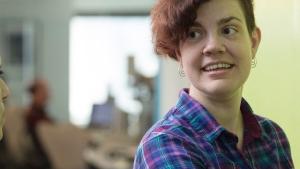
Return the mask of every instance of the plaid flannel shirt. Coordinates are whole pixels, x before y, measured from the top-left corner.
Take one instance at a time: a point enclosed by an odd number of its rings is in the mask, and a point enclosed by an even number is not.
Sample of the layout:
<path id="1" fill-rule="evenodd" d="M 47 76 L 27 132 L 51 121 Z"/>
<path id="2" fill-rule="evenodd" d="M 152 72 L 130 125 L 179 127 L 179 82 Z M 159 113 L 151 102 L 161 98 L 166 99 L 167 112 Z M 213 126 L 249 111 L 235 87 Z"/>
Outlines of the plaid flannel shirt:
<path id="1" fill-rule="evenodd" d="M 238 138 L 233 134 L 229 132 L 217 122 L 213 116 L 198 102 L 189 96 L 187 89 L 181 91 L 177 104 L 167 113 L 163 119 L 158 122 L 146 133 L 137 149 L 133 169 L 228 169 L 290 169 L 294 168 L 291 156 L 289 143 L 283 130 L 275 123 L 268 119 L 253 114 L 252 109 L 243 98 L 241 102 L 241 111 L 243 116 L 244 126 L 244 136 L 243 147 L 241 151 L 237 149 L 237 144 Z"/>

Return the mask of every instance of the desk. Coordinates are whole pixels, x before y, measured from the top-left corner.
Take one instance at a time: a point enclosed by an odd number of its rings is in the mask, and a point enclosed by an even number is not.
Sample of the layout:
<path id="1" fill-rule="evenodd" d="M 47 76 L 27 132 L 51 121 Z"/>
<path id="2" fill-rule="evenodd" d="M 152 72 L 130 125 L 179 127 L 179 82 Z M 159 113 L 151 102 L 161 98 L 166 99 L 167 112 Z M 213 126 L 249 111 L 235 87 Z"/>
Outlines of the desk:
<path id="1" fill-rule="evenodd" d="M 91 132 L 91 138 L 89 146 L 84 150 L 83 157 L 87 164 L 91 165 L 96 168 L 101 169 L 131 169 L 133 164 L 134 157 L 136 149 L 136 144 L 131 141 L 123 135 L 112 134 L 108 132 L 104 132 L 99 130 Z"/>

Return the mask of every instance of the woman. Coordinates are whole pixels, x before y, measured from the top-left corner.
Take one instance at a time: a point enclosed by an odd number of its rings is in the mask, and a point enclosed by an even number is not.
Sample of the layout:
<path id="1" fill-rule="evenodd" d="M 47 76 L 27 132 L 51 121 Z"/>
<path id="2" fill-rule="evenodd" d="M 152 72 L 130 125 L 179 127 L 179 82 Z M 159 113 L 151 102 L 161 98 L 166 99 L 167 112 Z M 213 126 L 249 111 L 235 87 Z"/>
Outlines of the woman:
<path id="1" fill-rule="evenodd" d="M 253 114 L 252 109 L 242 96 L 243 86 L 249 75 L 252 63 L 255 63 L 255 55 L 259 45 L 261 37 L 260 29 L 256 26 L 254 17 L 252 0 L 159 0 L 152 10 L 152 26 L 153 36 L 156 52 L 161 55 L 168 56 L 178 61 L 182 74 L 186 75 L 191 84 L 189 88 L 181 91 L 176 105 L 167 113 L 163 119 L 155 124 L 144 136 L 137 150 L 134 164 L 134 168 L 170 168 L 187 169 L 198 168 L 227 169 L 234 168 L 249 169 L 253 168 L 258 169 L 288 169 L 293 168 L 289 144 L 286 135 L 278 125 L 270 120 Z"/>
<path id="2" fill-rule="evenodd" d="M 2 129 L 3 131 L 4 121 L 5 121 L 4 118 L 4 103 L 3 103 L 8 96 L 9 94 L 9 90 L 6 84 L 0 76 L 0 98 L 1 96 L 0 105 L 0 140 L 1 140 L 3 136 L 3 132 Z M 0 73 L 1 77 L 3 75 L 2 66 L 2 60 L 0 56 Z"/>

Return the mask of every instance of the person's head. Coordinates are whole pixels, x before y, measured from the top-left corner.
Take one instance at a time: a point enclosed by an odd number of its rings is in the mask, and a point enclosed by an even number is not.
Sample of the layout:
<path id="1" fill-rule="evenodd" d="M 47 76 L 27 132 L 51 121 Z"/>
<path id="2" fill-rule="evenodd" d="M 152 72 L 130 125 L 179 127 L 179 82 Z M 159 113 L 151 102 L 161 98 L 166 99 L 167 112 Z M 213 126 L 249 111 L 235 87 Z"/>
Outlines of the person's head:
<path id="1" fill-rule="evenodd" d="M 195 89 L 206 95 L 211 94 L 220 94 L 231 93 L 241 88 L 248 77 L 251 67 L 251 62 L 254 58 L 260 41 L 260 31 L 256 26 L 254 17 L 252 0 L 159 0 L 151 11 L 153 39 L 156 52 L 160 55 L 168 56 L 180 62 L 186 75 L 192 84 L 191 90 Z"/>
<path id="2" fill-rule="evenodd" d="M 44 79 L 38 78 L 36 78 L 28 88 L 28 91 L 32 98 L 32 104 L 42 107 L 46 106 L 49 98 L 49 91 L 47 83 Z"/>
<path id="3" fill-rule="evenodd" d="M 5 98 L 6 100 L 9 95 L 9 89 L 8 87 L 2 78 L 0 76 L 0 95 L 1 99 L 0 104 L 0 141 L 2 138 L 3 133 L 2 129 L 4 124 L 4 111 L 5 109 L 4 104 Z M 2 76 L 3 73 L 2 68 L 2 61 L 0 56 L 0 75 Z"/>
<path id="4" fill-rule="evenodd" d="M 179 49 L 179 45 L 180 41 L 184 40 L 188 35 L 189 29 L 194 23 L 194 22 L 197 17 L 197 11 L 200 6 L 212 0 L 159 0 L 155 5 L 151 11 L 152 27 L 153 38 L 154 46 L 156 53 L 162 56 L 167 56 L 173 59 L 178 60 L 176 53 L 177 53 Z M 255 30 L 256 26 L 254 13 L 253 8 L 253 0 L 237 0 L 239 3 L 244 15 L 249 35 Z M 212 16 L 216 11 L 211 11 Z"/>

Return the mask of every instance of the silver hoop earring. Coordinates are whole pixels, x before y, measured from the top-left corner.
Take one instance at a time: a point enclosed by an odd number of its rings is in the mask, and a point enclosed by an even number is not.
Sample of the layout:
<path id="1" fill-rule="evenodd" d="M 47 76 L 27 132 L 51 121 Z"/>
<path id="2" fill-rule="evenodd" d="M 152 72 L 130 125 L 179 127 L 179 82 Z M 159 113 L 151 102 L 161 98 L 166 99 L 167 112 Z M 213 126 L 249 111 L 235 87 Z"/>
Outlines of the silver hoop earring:
<path id="1" fill-rule="evenodd" d="M 257 62 L 256 58 L 253 58 L 251 64 L 251 68 L 255 68 L 257 64 Z"/>
<path id="2" fill-rule="evenodd" d="M 180 77 L 185 77 L 185 71 L 184 73 L 183 68 L 181 64 L 178 68 L 178 72 Z"/>

